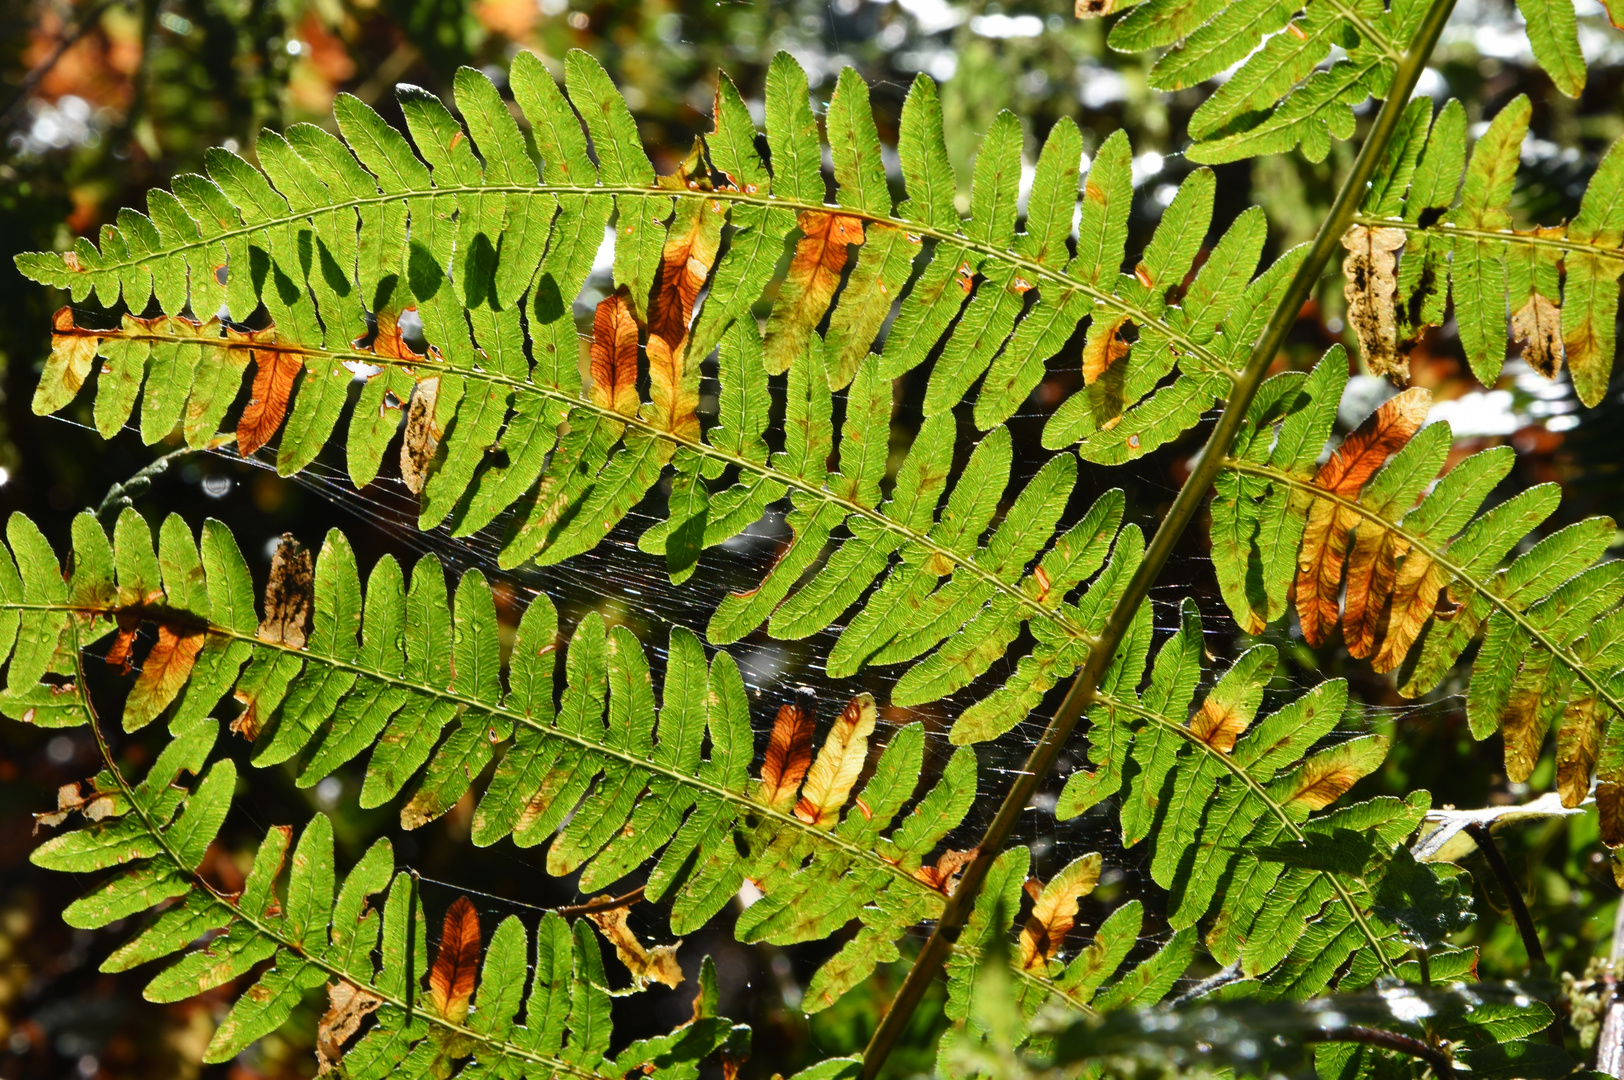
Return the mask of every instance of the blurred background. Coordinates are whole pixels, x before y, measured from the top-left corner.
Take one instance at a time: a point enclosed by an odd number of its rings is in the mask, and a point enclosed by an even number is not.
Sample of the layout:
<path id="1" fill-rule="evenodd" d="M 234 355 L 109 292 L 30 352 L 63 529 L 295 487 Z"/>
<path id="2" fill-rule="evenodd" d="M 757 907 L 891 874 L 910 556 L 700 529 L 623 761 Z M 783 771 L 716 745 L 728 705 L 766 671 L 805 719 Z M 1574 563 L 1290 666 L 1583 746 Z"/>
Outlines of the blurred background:
<path id="1" fill-rule="evenodd" d="M 841 66 L 855 65 L 870 82 L 883 140 L 893 142 L 906 87 L 921 70 L 941 83 L 950 154 L 965 186 L 974 149 L 996 112 L 1011 108 L 1027 126 L 1028 162 L 1057 118 L 1075 117 L 1091 150 L 1120 127 L 1133 138 L 1136 202 L 1130 251 L 1139 250 L 1189 166 L 1181 156 L 1185 120 L 1211 87 L 1169 95 L 1147 90 L 1148 57 L 1114 55 L 1104 44 L 1110 21 L 1078 22 L 1058 0 L 975 3 L 952 0 L 776 0 L 772 3 L 536 0 L 7 0 L 0 4 L 0 399 L 0 510 L 28 512 L 62 548 L 71 517 L 171 447 L 145 447 L 131 430 L 105 444 L 78 422 L 89 410 L 35 418 L 27 405 L 49 345 L 50 313 L 68 299 L 24 281 L 10 263 L 16 251 L 68 248 L 178 173 L 201 170 L 204 149 L 219 144 L 253 159 L 257 132 L 301 121 L 329 125 L 334 94 L 352 92 L 400 124 L 392 87 L 410 81 L 448 98 L 458 65 L 480 66 L 500 87 L 516 50 L 534 50 L 558 73 L 569 48 L 593 52 L 626 94 L 657 168 L 668 173 L 708 124 L 716 70 L 725 67 L 755 107 L 770 56 L 790 50 L 825 99 Z M 35 813 L 53 807 L 55 788 L 96 771 L 96 750 L 84 732 L 47 732 L 0 720 L 0 1077 L 287 1077 L 313 1074 L 316 999 L 289 1026 L 226 1066 L 193 1065 L 239 986 L 166 1007 L 140 1000 L 148 970 L 106 977 L 96 967 L 134 926 L 93 933 L 67 929 L 57 913 L 89 883 L 31 868 Z M 1568 218 L 1600 153 L 1624 132 L 1624 42 L 1595 0 L 1579 3 L 1590 85 L 1577 102 L 1559 95 L 1531 61 L 1519 14 L 1506 0 L 1461 0 L 1420 94 L 1463 97 L 1476 124 L 1520 91 L 1536 103 L 1516 195 L 1519 225 Z M 1615 391 L 1599 409 L 1582 411 L 1565 380 L 1550 384 L 1514 360 L 1497 387 L 1476 384 L 1446 323 L 1411 355 L 1415 382 L 1431 389 L 1460 438 L 1457 454 L 1508 442 L 1519 454 L 1507 491 L 1554 479 L 1569 493 L 1556 524 L 1621 509 L 1624 405 Z M 357 771 L 299 791 L 288 772 L 254 772 L 205 871 L 231 888 L 268 825 L 334 812 L 344 865 L 380 834 L 393 834 L 398 861 L 420 869 L 431 920 L 465 890 L 487 920 L 576 900 L 571 881 L 546 878 L 535 851 L 470 848 L 467 806 L 413 835 L 395 828 L 394 809 L 356 810 Z M 154 522 L 166 512 L 227 520 L 262 577 L 276 536 L 290 529 L 314 547 L 333 525 L 350 532 L 366 566 L 379 555 L 434 551 L 453 568 L 480 564 L 489 544 L 414 533 L 411 502 L 397 480 L 349 490 L 337 456 L 297 482 L 229 455 L 181 457 L 135 503 Z M 1501 776 L 1499 742 L 1471 743 L 1455 684 L 1416 704 L 1333 649 L 1311 651 L 1286 628 L 1268 635 L 1285 653 L 1281 692 L 1336 674 L 1351 678 L 1361 710 L 1349 723 L 1395 736 L 1390 762 L 1355 795 L 1429 788 L 1437 805 L 1517 802 L 1528 794 Z M 838 941 L 805 951 L 738 946 L 725 927 L 696 937 L 681 955 L 715 954 L 723 978 L 724 1012 L 756 1027 L 749 1077 L 790 1073 L 813 1059 L 860 1050 L 901 972 L 893 968 L 811 1020 L 800 1009 L 801 986 Z M 1588 816 L 1510 829 L 1502 841 L 1571 992 L 1574 1048 L 1593 1002 L 1594 957 L 1607 955 L 1618 894 Z M 658 645 L 665 621 L 699 626 L 723 589 L 750 574 L 714 558 L 681 594 L 618 532 L 606 549 L 544 576 L 496 578 L 510 622 L 535 589 L 558 599 L 568 625 L 589 608 L 605 609 Z M 1220 168 L 1220 228 L 1253 201 L 1268 210 L 1273 254 L 1310 236 L 1353 153 L 1341 143 L 1321 165 L 1293 155 Z M 1038 813 L 1025 831 L 1046 871 L 1079 850 L 1106 849 L 1111 873 L 1083 911 L 1085 928 L 1127 894 L 1155 901 L 1136 852 L 1114 849 L 1105 808 L 1064 828 Z M 853 690 L 821 683 L 814 640 L 798 652 L 752 640 L 741 656 L 762 714 L 809 689 L 827 718 Z M 1201 602 L 1215 655 L 1231 655 L 1246 644 L 1221 616 L 1201 529 L 1192 530 L 1156 599 L 1163 608 L 1190 594 Z M 1518 975 L 1526 962 L 1495 881 L 1473 862 L 1480 920 L 1461 940 L 1482 947 L 1484 975 Z M 1196 438 L 1096 480 L 1130 488 L 1130 513 L 1149 525 L 1180 483 Z M 1278 365 L 1305 368 L 1344 333 L 1340 277 L 1332 275 L 1305 311 Z M 1019 423 L 1034 449 L 1041 418 L 1078 383 L 1076 339 L 1058 356 Z M 622 1021 L 623 1038 L 670 1026 L 686 1017 L 692 982 Z M 920 1011 L 912 1049 L 893 1057 L 892 1076 L 929 1072 L 940 1003 Z M 987 753 L 983 794 L 991 801 L 1041 715 Z M 1353 425 L 1390 390 L 1376 379 L 1356 378 L 1342 420 Z M 125 739 L 118 752 L 138 772 L 160 742 Z M 663 935 L 663 918 L 642 908 L 632 920 L 647 937 Z M 80 319 L 107 326 L 117 315 L 84 308 Z M 1534 788 L 1549 786 L 1549 752 Z"/>

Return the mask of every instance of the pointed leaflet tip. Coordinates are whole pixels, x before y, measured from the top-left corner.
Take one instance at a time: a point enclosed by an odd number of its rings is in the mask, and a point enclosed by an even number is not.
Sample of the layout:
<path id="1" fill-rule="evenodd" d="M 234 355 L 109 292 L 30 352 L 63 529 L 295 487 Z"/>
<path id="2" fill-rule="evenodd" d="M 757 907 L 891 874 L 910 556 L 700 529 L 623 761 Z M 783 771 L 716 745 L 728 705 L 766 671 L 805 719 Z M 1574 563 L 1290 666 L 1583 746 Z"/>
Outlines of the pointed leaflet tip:
<path id="1" fill-rule="evenodd" d="M 591 399 L 594 404 L 629 417 L 635 415 L 640 404 L 636 390 L 638 328 L 623 285 L 620 290 L 604 298 L 596 307 L 590 351 Z"/>
<path id="2" fill-rule="evenodd" d="M 812 715 L 798 706 L 786 704 L 780 708 L 776 718 L 762 767 L 756 800 L 772 808 L 783 809 L 791 803 L 811 763 L 811 745 L 816 723 Z"/>
<path id="3" fill-rule="evenodd" d="M 872 694 L 864 693 L 853 698 L 832 727 L 816 760 L 807 774 L 802 796 L 795 808 L 795 814 L 804 821 L 820 827 L 832 827 L 862 771 L 867 756 L 868 740 L 874 729 L 877 718 L 876 704 Z"/>
<path id="4" fill-rule="evenodd" d="M 459 1023 L 467 1016 L 475 987 L 481 940 L 478 914 L 466 896 L 458 896 L 446 914 L 439 948 L 430 973 L 431 1002 L 435 1011 L 446 1019 Z"/>

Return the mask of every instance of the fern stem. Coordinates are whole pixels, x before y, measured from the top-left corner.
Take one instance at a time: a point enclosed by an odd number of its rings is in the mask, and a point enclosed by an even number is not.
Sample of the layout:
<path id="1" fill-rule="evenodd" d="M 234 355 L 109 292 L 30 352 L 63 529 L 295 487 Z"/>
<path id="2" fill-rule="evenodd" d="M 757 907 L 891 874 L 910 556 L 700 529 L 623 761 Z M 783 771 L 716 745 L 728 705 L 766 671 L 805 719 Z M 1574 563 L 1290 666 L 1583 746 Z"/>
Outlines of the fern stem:
<path id="1" fill-rule="evenodd" d="M 1507 898 L 1516 925 L 1528 955 L 1530 974 L 1536 977 L 1549 977 L 1550 969 L 1540 939 L 1521 889 L 1497 844 L 1488 825 L 1482 822 L 1471 822 L 1464 828 L 1483 853 Z M 1547 1040 L 1554 1045 L 1563 1046 L 1563 1040 L 1560 1030 L 1560 1011 L 1553 1007 L 1554 1020 L 1546 1030 Z"/>
<path id="2" fill-rule="evenodd" d="M 1439 235 L 1453 235 L 1526 247 L 1541 248 L 1568 253 L 1578 252 L 1611 261 L 1624 262 L 1624 250 L 1617 248 L 1553 237 L 1544 237 L 1514 230 L 1494 230 L 1470 228 L 1444 222 L 1424 226 L 1416 222 L 1401 218 L 1355 214 L 1354 223 L 1374 228 L 1395 228 L 1408 233 Z"/>
<path id="3" fill-rule="evenodd" d="M 1618 715 L 1624 716 L 1624 701 L 1612 691 L 1606 678 L 1593 672 L 1572 653 L 1528 619 L 1526 615 L 1487 585 L 1479 581 L 1459 564 L 1447 558 L 1442 549 L 1405 531 L 1401 526 L 1375 514 L 1355 500 L 1344 497 L 1283 471 L 1233 458 L 1226 458 L 1222 467 L 1272 480 L 1357 513 L 1361 519 L 1408 543 L 1414 551 L 1425 556 L 1451 575 L 1455 581 L 1468 586 L 1517 625 L 1583 682 Z"/>
<path id="4" fill-rule="evenodd" d="M 1539 978 L 1548 978 L 1550 968 L 1535 926 L 1521 889 L 1494 838 L 1488 823 L 1472 822 L 1465 826 L 1465 830 L 1480 848 L 1499 882 L 1511 908 L 1514 920 L 1529 957 L 1530 974 Z M 1561 1030 L 1561 1011 L 1556 1001 L 1551 1001 L 1553 1021 L 1546 1029 L 1547 1043 L 1559 1047 L 1566 1045 Z"/>
<path id="5" fill-rule="evenodd" d="M 201 451 L 210 452 L 235 443 L 235 436 L 227 434 L 217 437 L 202 447 L 185 446 L 162 455 L 124 480 L 111 486 L 93 512 L 98 520 L 105 515 L 133 504 L 133 499 L 146 492 L 151 486 L 153 480 L 167 471 L 171 465 L 181 458 Z"/>
<path id="6" fill-rule="evenodd" d="M 1136 613 L 1211 486 L 1246 417 L 1251 400 L 1357 210 L 1453 6 L 1455 0 L 1431 0 L 1413 41 L 1398 65 L 1389 93 L 1330 211 L 1256 344 L 1199 460 L 1152 539 L 1143 558 L 1063 700 L 1006 795 L 934 929 L 865 1050 L 861 1080 L 874 1080 L 967 922 L 989 870 L 1084 712 L 1095 701 L 1098 684 L 1127 632 Z M 1357 920 L 1387 972 L 1393 966 L 1364 919 Z M 1340 882 L 1333 880 L 1340 898 L 1353 911 L 1357 906 Z"/>
<path id="7" fill-rule="evenodd" d="M 1418 1039 L 1395 1032 L 1363 1027 L 1346 1027 L 1308 1034 L 1303 1038 L 1306 1043 L 1355 1043 L 1403 1054 L 1425 1062 L 1440 1077 L 1452 1076 L 1455 1072 L 1453 1061 L 1448 1054 Z"/>
<path id="8" fill-rule="evenodd" d="M 77 621 L 70 620 L 76 693 L 104 764 L 133 811 L 164 857 L 203 894 L 228 913 L 230 919 L 248 924 L 254 931 L 309 964 L 379 999 L 381 1003 L 404 1009 L 409 1026 L 413 1014 L 413 990 L 411 944 L 415 939 L 415 928 L 409 935 L 407 949 L 407 995 L 405 1001 L 377 986 L 356 978 L 353 974 L 324 957 L 280 935 L 255 914 L 239 908 L 233 899 L 223 894 L 181 858 L 135 794 L 135 790 L 119 769 L 99 724 L 97 714 L 90 700 Z M 495 1053 L 546 1067 L 554 1074 L 594 1080 L 599 1074 L 560 1060 L 530 1051 L 511 1042 L 497 1040 L 439 1016 L 418 1011 L 415 1015 L 453 1035 L 489 1048 Z M 411 901 L 415 912 L 415 887 Z"/>

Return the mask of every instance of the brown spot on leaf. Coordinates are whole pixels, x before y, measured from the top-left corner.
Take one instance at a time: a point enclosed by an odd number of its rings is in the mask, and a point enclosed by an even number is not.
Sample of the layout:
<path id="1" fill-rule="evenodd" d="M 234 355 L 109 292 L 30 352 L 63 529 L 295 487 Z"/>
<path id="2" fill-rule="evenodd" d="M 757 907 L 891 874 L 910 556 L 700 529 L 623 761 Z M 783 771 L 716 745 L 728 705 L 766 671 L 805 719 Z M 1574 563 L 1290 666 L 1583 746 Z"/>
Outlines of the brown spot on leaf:
<path id="1" fill-rule="evenodd" d="M 1099 18 L 1113 13 L 1116 9 L 1116 0 L 1076 0 L 1074 8 L 1074 16 L 1079 19 Z"/>
<path id="2" fill-rule="evenodd" d="M 1236 707 L 1239 703 L 1235 701 L 1221 701 L 1216 694 L 1208 696 L 1190 723 L 1191 735 L 1220 753 L 1230 753 L 1239 737 L 1246 729 L 1250 721 L 1249 715 Z"/>
<path id="3" fill-rule="evenodd" d="M 1119 360 L 1130 352 L 1130 344 L 1121 338 L 1120 332 L 1128 320 L 1124 314 L 1110 321 L 1098 321 L 1090 327 L 1082 358 L 1082 368 L 1085 385 L 1093 385 Z"/>
<path id="4" fill-rule="evenodd" d="M 1525 343 L 1523 355 L 1528 364 L 1547 379 L 1554 379 L 1561 367 L 1564 356 L 1560 308 L 1545 296 L 1536 293 L 1511 316 L 1512 337 Z"/>
<path id="5" fill-rule="evenodd" d="M 257 631 L 258 639 L 269 644 L 278 644 L 297 649 L 303 648 L 306 640 L 306 629 L 313 602 L 313 564 L 311 554 L 289 533 L 284 533 L 273 555 L 270 574 L 264 594 L 264 613 Z"/>

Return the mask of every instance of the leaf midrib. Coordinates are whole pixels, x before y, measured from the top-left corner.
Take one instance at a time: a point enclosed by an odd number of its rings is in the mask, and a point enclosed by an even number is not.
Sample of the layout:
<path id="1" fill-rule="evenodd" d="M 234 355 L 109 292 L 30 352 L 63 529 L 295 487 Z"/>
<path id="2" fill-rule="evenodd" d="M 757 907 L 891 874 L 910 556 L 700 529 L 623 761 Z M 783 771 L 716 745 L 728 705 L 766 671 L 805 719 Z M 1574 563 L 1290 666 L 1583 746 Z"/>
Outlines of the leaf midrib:
<path id="1" fill-rule="evenodd" d="M 1464 227 L 1442 221 L 1426 226 L 1401 218 L 1359 214 L 1354 217 L 1356 223 L 1372 228 L 1397 228 L 1409 234 L 1419 234 L 1436 236 L 1451 235 L 1523 246 L 1586 254 L 1606 260 L 1624 262 L 1624 249 L 1562 238 L 1536 236 L 1514 230 L 1489 230 Z"/>

